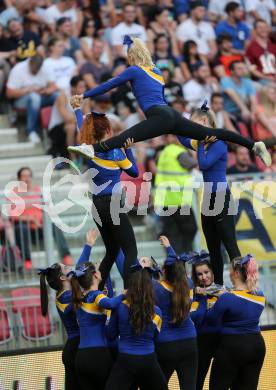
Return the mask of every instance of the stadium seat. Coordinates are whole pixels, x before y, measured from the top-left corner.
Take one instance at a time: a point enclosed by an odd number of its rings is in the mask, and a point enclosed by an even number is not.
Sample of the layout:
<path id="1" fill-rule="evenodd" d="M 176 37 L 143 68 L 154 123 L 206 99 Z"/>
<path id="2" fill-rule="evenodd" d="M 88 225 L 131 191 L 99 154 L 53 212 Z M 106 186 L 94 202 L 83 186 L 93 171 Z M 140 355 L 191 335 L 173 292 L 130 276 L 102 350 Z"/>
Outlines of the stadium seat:
<path id="1" fill-rule="evenodd" d="M 16 289 L 11 291 L 12 301 L 12 309 L 14 313 L 18 315 L 21 326 L 22 336 L 29 340 L 41 340 L 50 337 L 52 334 L 52 325 L 49 316 L 43 317 L 41 313 L 40 300 L 40 290 L 37 288 L 29 287 L 27 288 L 22 288 Z"/>
<path id="2" fill-rule="evenodd" d="M 246 138 L 250 138 L 250 136 L 251 138 L 250 133 L 246 125 L 242 122 L 238 122 L 238 124 L 239 130 L 241 135 Z"/>
<path id="3" fill-rule="evenodd" d="M 13 337 L 13 333 L 11 329 L 10 322 L 8 314 L 8 310 L 5 302 L 3 297 L 0 296 L 0 345 L 9 342 Z"/>
<path id="4" fill-rule="evenodd" d="M 43 107 L 40 111 L 40 117 L 41 125 L 43 129 L 48 129 L 49 124 L 52 110 L 52 107 L 50 106 L 46 107 Z"/>

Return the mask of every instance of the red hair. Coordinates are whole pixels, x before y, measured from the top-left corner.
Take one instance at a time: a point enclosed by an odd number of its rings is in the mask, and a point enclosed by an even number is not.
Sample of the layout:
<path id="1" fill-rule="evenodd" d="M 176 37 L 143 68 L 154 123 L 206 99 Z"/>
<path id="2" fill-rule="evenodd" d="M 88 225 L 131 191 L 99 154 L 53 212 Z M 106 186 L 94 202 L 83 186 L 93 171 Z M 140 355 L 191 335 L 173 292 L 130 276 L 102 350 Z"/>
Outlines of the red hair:
<path id="1" fill-rule="evenodd" d="M 244 258 L 240 257 L 237 257 L 233 259 L 232 264 L 234 270 L 239 272 L 244 283 L 246 283 L 247 287 L 249 291 L 256 291 L 257 289 L 258 275 L 258 268 L 257 261 L 252 256 L 249 261 L 244 264 L 239 263 Z"/>
<path id="2" fill-rule="evenodd" d="M 96 116 L 91 113 L 89 114 L 87 114 L 85 118 L 82 126 L 80 130 L 80 144 L 85 143 L 89 145 L 93 144 L 102 140 L 107 133 L 111 131 L 111 126 L 109 121 L 107 117 L 105 116 Z"/>

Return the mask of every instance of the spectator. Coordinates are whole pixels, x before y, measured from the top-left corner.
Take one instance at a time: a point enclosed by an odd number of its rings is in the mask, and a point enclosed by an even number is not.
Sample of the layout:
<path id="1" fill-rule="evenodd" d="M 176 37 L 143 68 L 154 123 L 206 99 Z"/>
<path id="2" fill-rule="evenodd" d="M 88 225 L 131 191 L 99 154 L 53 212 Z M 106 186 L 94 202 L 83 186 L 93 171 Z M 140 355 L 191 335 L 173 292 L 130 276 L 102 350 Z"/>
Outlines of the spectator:
<path id="1" fill-rule="evenodd" d="M 181 48 L 184 42 L 188 40 L 192 40 L 196 42 L 198 46 L 198 51 L 201 55 L 208 56 L 209 59 L 212 59 L 215 55 L 217 50 L 215 38 L 215 34 L 214 30 L 212 26 L 209 22 L 204 21 L 206 11 L 202 3 L 198 1 L 194 1 L 191 6 L 190 18 L 183 22 L 179 25 L 176 31 L 176 35 Z"/>
<path id="2" fill-rule="evenodd" d="M 247 20 L 252 26 L 257 20 L 261 19 L 265 21 L 268 25 L 271 25 L 276 23 L 276 11 L 275 2 L 272 0 L 245 0 L 245 9 L 247 16 Z"/>
<path id="3" fill-rule="evenodd" d="M 173 81 L 173 74 L 170 69 L 166 66 L 162 66 L 161 69 L 162 73 L 165 83 L 164 93 L 166 100 L 171 106 L 175 100 L 180 97 L 181 98 L 183 97 L 183 93 L 181 84 L 177 83 L 178 82 Z"/>
<path id="4" fill-rule="evenodd" d="M 4 36 L 4 33 L 3 28 L 0 24 L 0 96 L 1 96 L 5 86 L 6 82 L 10 69 L 9 60 L 11 60 L 11 63 L 15 63 L 16 59 L 16 50 L 12 51 L 8 50 L 7 40 Z"/>
<path id="5" fill-rule="evenodd" d="M 85 58 L 88 60 L 90 60 L 92 56 L 92 52 L 91 49 L 92 49 L 95 36 L 95 24 L 94 20 L 90 18 L 91 19 L 85 19 L 80 39 L 81 49 Z M 104 50 L 102 55 L 101 56 L 100 61 L 105 65 L 110 66 L 113 62 L 112 54 L 108 43 L 109 42 L 103 41 L 104 46 Z"/>
<path id="6" fill-rule="evenodd" d="M 148 45 L 151 53 L 155 53 L 156 40 L 158 36 L 163 35 L 167 38 L 169 44 L 168 49 L 173 56 L 178 56 L 179 54 L 177 42 L 175 32 L 177 25 L 170 14 L 168 10 L 165 8 L 158 7 L 155 12 L 154 19 L 150 24 L 149 28 L 147 32 L 148 33 L 149 43 Z"/>
<path id="7" fill-rule="evenodd" d="M 31 169 L 27 167 L 21 167 L 17 173 L 17 178 L 21 183 L 14 189 L 18 196 L 25 201 L 25 207 L 23 213 L 17 217 L 11 217 L 14 223 L 16 243 L 20 250 L 22 258 L 25 262 L 25 268 L 29 270 L 32 266 L 31 259 L 31 243 L 35 244 L 39 244 L 38 241 L 43 242 L 43 214 L 42 210 L 34 206 L 34 204 L 41 204 L 41 190 L 39 186 L 34 186 L 32 181 L 33 177 L 33 174 Z M 70 252 L 62 231 L 52 223 L 53 232 L 60 258 L 61 258 L 63 263 L 68 265 L 73 263 L 70 254 Z M 23 184 L 27 186 L 27 193 L 25 187 Z M 12 201 L 16 204 L 16 200 Z"/>
<path id="8" fill-rule="evenodd" d="M 154 40 L 154 50 L 153 61 L 159 69 L 160 68 L 167 67 L 174 76 L 174 79 L 179 82 L 183 82 L 183 77 L 179 66 L 179 62 L 177 58 L 171 54 L 170 50 L 169 49 L 169 41 L 168 37 L 164 34 L 161 34 L 156 36 Z"/>
<path id="9" fill-rule="evenodd" d="M 86 89 L 86 85 L 83 79 L 79 76 L 74 76 L 70 82 L 70 93 L 69 95 L 62 91 L 57 98 L 52 110 L 49 125 L 49 137 L 52 142 L 51 149 L 47 152 L 55 157 L 61 156 L 64 157 L 69 157 L 72 161 L 77 156 L 73 155 L 68 156 L 67 150 L 67 146 L 75 144 L 76 122 L 74 113 L 69 101 L 71 96 L 77 94 L 83 94 Z M 86 100 L 82 109 L 84 113 L 88 113 L 90 110 L 90 101 Z"/>
<path id="10" fill-rule="evenodd" d="M 210 103 L 211 108 L 216 118 L 216 124 L 218 128 L 225 128 L 232 131 L 237 132 L 236 128 L 233 125 L 229 116 L 227 112 L 224 111 L 223 106 L 223 95 L 217 92 L 212 94 L 211 98 Z"/>
<path id="11" fill-rule="evenodd" d="M 208 10 L 208 17 L 209 21 L 216 25 L 218 21 L 219 22 L 220 19 L 224 19 L 226 16 L 225 9 L 226 5 L 232 0 L 211 0 L 209 1 Z M 240 4 L 240 0 L 236 0 L 236 3 Z"/>
<path id="12" fill-rule="evenodd" d="M 48 69 L 45 62 L 41 56 L 36 55 L 24 61 L 19 63 L 12 69 L 7 82 L 7 97 L 13 99 L 14 99 L 14 107 L 27 110 L 27 133 L 30 142 L 39 143 L 40 139 L 38 135 L 39 129 L 39 114 L 41 107 L 52 105 L 57 95 L 56 94 L 57 87 L 52 78 L 49 77 Z"/>
<path id="13" fill-rule="evenodd" d="M 250 36 L 250 31 L 246 24 L 241 21 L 243 16 L 243 12 L 238 2 L 230 2 L 226 5 L 225 10 L 227 16 L 226 20 L 223 20 L 218 23 L 216 27 L 216 34 L 218 38 L 220 34 L 229 34 L 232 38 L 233 49 L 233 53 L 240 54 L 244 55 L 246 47 L 248 43 L 248 40 Z"/>
<path id="14" fill-rule="evenodd" d="M 213 66 L 214 72 L 218 78 L 221 78 L 226 76 L 230 76 L 231 74 L 229 67 L 230 64 L 234 61 L 241 61 L 242 59 L 242 55 L 233 53 L 233 48 L 232 39 L 230 35 L 228 34 L 220 34 L 217 40 L 218 44 L 218 52 L 214 60 Z"/>
<path id="15" fill-rule="evenodd" d="M 36 54 L 44 55 L 44 50 L 40 43 L 40 39 L 38 35 L 30 31 L 25 31 L 22 24 L 19 20 L 15 19 L 11 19 L 8 23 L 8 30 L 10 37 L 5 41 L 5 45 L 1 47 L 1 51 L 16 51 L 17 55 L 16 56 L 17 61 L 21 61 L 33 56 Z"/>
<path id="16" fill-rule="evenodd" d="M 110 74 L 111 69 L 100 61 L 104 50 L 104 45 L 102 41 L 98 39 L 94 39 L 93 44 L 91 51 L 91 57 L 89 61 L 83 64 L 80 70 L 80 74 L 84 79 L 89 89 L 93 88 L 97 85 L 101 83 L 105 75 Z"/>
<path id="17" fill-rule="evenodd" d="M 29 3 L 25 0 L 16 0 L 18 1 L 5 2 L 6 4 L 6 8 L 0 15 L 0 23 L 5 29 L 8 25 L 9 21 L 13 19 L 17 19 L 20 23 L 24 23 L 24 16 L 29 7 Z"/>
<path id="18" fill-rule="evenodd" d="M 196 220 L 192 208 L 192 199 L 193 195 L 192 186 L 192 176 L 190 171 L 198 164 L 190 155 L 183 146 L 179 144 L 176 137 L 172 135 L 167 135 L 167 146 L 161 152 L 157 164 L 157 169 L 155 179 L 155 189 L 154 202 L 155 210 L 158 210 L 160 215 L 160 210 L 167 210 L 166 215 L 160 217 L 162 226 L 162 234 L 167 236 L 176 252 L 179 253 L 187 252 L 192 250 L 192 243 L 197 230 Z M 179 186 L 180 190 L 177 189 Z"/>
<path id="19" fill-rule="evenodd" d="M 252 81 L 245 77 L 247 73 L 246 67 L 244 63 L 240 61 L 234 61 L 229 66 L 231 74 L 231 77 L 225 77 L 221 79 L 221 88 L 224 95 L 224 106 L 226 111 L 237 120 L 240 121 L 247 122 L 254 118 L 254 114 L 256 109 L 256 91 Z"/>
<path id="20" fill-rule="evenodd" d="M 81 13 L 76 9 L 74 0 L 60 0 L 56 3 L 47 8 L 45 15 L 45 20 L 51 27 L 53 33 L 55 31 L 56 23 L 60 18 L 68 18 L 72 21 L 73 25 L 73 32 L 72 30 L 73 35 L 78 36 L 81 29 L 82 17 Z"/>
<path id="21" fill-rule="evenodd" d="M 266 22 L 262 20 L 255 21 L 255 35 L 247 48 L 246 53 L 247 58 L 251 65 L 251 73 L 254 77 L 255 80 L 265 83 L 276 80 L 276 44 L 272 42 L 269 38 L 269 32 L 270 28 Z"/>
<path id="22" fill-rule="evenodd" d="M 56 84 L 59 90 L 61 90 L 69 92 L 70 88 L 70 81 L 72 77 L 76 74 L 77 70 L 76 65 L 73 59 L 69 57 L 63 56 L 64 50 L 65 49 L 63 40 L 56 37 L 54 37 L 49 40 L 48 45 L 49 53 L 50 53 L 49 57 L 45 59 L 45 66 L 49 75 L 51 79 L 56 81 Z"/>
<path id="23" fill-rule="evenodd" d="M 256 112 L 256 116 L 255 133 L 256 139 L 260 140 L 264 140 L 272 137 L 276 137 L 276 84 L 268 84 L 270 85 L 263 86 L 259 93 L 259 97 Z"/>
<path id="24" fill-rule="evenodd" d="M 195 68 L 199 66 L 202 63 L 207 63 L 206 58 L 198 53 L 198 48 L 196 42 L 191 40 L 187 40 L 183 45 L 183 53 L 181 59 L 181 65 L 180 63 L 181 68 L 184 78 L 186 81 L 192 78 L 192 74 Z"/>
<path id="25" fill-rule="evenodd" d="M 188 103 L 182 98 L 178 98 L 173 102 L 172 106 L 175 110 L 179 111 L 185 118 L 189 119 L 190 115 L 190 112 L 187 106 L 188 106 Z"/>
<path id="26" fill-rule="evenodd" d="M 120 102 L 117 107 L 117 111 L 119 116 L 122 121 L 124 129 L 127 129 L 133 126 L 141 121 L 142 119 L 138 112 L 134 113 L 132 113 L 129 107 L 122 102 Z"/>
<path id="27" fill-rule="evenodd" d="M 248 149 L 242 146 L 237 146 L 235 152 L 236 163 L 234 165 L 227 169 L 227 174 L 235 174 L 254 173 L 259 172 L 259 171 L 256 165 L 252 163 L 251 159 L 250 158 Z"/>
<path id="28" fill-rule="evenodd" d="M 63 17 L 59 19 L 58 19 L 56 23 L 57 29 L 57 36 L 64 41 L 65 47 L 65 49 L 63 55 L 66 56 L 70 57 L 76 61 L 79 64 L 84 62 L 84 57 L 81 50 L 81 46 L 78 38 L 72 36 L 73 30 L 73 25 L 69 17 Z"/>
<path id="29" fill-rule="evenodd" d="M 131 3 L 125 3 L 123 6 L 123 21 L 117 25 L 112 29 L 111 36 L 111 44 L 114 49 L 114 53 L 116 57 L 126 57 L 126 52 L 123 46 L 123 39 L 126 34 L 133 37 L 137 37 L 143 40 L 143 41 L 147 41 L 147 36 L 144 27 L 140 25 L 135 23 L 137 15 L 137 10 L 135 5 Z"/>
<path id="30" fill-rule="evenodd" d="M 213 76 L 212 78 L 209 66 L 205 64 L 199 64 L 195 69 L 193 73 L 193 78 L 188 81 L 188 82 L 184 84 L 183 88 L 183 92 L 185 100 L 189 103 L 189 108 L 195 108 L 201 105 L 204 99 L 210 100 L 212 93 L 218 91 L 219 86 L 216 79 Z"/>

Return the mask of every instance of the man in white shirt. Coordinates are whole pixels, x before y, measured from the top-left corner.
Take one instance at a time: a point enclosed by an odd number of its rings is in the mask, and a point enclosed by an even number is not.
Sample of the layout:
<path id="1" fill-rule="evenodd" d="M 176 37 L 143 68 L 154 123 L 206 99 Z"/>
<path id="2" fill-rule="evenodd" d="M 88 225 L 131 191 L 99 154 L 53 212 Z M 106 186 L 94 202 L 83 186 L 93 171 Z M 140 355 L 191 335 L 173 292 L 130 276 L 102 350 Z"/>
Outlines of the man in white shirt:
<path id="1" fill-rule="evenodd" d="M 198 51 L 201 55 L 205 55 L 209 59 L 213 59 L 217 51 L 217 48 L 215 38 L 215 34 L 214 30 L 212 26 L 209 22 L 203 21 L 206 13 L 205 9 L 201 2 L 197 1 L 191 3 L 190 9 L 191 7 L 190 17 L 179 25 L 176 32 L 177 38 L 179 42 L 180 47 L 182 50 L 183 43 L 189 40 L 192 40 L 196 42 L 198 46 Z"/>
<path id="2" fill-rule="evenodd" d="M 63 56 L 64 48 L 65 48 L 63 39 L 54 37 L 49 40 L 48 47 L 50 52 L 50 56 L 45 59 L 44 63 L 48 73 L 51 80 L 55 81 L 58 89 L 66 92 L 70 92 L 70 81 L 72 77 L 76 74 L 77 69 L 76 64 L 71 57 Z"/>
<path id="3" fill-rule="evenodd" d="M 183 89 L 184 98 L 189 104 L 189 108 L 197 108 L 202 104 L 204 99 L 207 99 L 209 102 L 213 92 L 217 92 L 219 90 L 219 86 L 217 80 L 213 77 L 211 75 L 210 69 L 208 65 L 202 63 L 198 65 L 195 69 L 193 73 L 193 78 L 184 84 Z"/>
<path id="4" fill-rule="evenodd" d="M 46 67 L 42 57 L 37 55 L 15 65 L 10 73 L 7 84 L 7 97 L 13 99 L 14 99 L 14 106 L 19 109 L 26 109 L 27 113 L 27 133 L 30 142 L 39 143 L 40 139 L 38 135 L 39 127 L 39 113 L 42 106 L 49 106 L 53 104 L 57 95 L 57 88 L 53 80 L 49 78 L 47 67 Z"/>
<path id="5" fill-rule="evenodd" d="M 126 57 L 126 52 L 123 46 L 123 40 L 125 35 L 128 35 L 134 38 L 134 37 L 142 39 L 145 43 L 147 40 L 147 36 L 144 27 L 134 22 L 137 16 L 137 11 L 135 5 L 130 3 L 126 3 L 123 7 L 123 21 L 113 28 L 111 32 L 111 45 L 113 46 L 115 55 L 118 57 Z"/>
<path id="6" fill-rule="evenodd" d="M 72 35 L 78 35 L 79 31 L 78 25 L 80 15 L 77 10 L 75 5 L 75 1 L 71 0 L 59 0 L 56 4 L 52 5 L 46 9 L 44 16 L 45 22 L 49 24 L 52 28 L 52 32 L 56 31 L 55 30 L 57 20 L 63 17 L 71 18 L 70 19 L 74 26 L 74 34 Z"/>
<path id="7" fill-rule="evenodd" d="M 276 9 L 275 4 L 273 0 L 245 0 L 245 8 L 247 15 L 247 21 L 253 26 L 254 22 L 260 19 L 265 20 L 267 24 L 272 25 L 272 21 L 276 24 Z"/>

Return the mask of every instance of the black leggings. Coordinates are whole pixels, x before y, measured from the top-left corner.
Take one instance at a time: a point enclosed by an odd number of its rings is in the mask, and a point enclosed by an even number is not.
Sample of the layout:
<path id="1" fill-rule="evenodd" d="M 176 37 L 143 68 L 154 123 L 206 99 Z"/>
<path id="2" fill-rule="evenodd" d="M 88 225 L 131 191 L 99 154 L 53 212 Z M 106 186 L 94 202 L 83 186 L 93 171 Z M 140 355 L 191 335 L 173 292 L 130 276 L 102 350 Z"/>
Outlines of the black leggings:
<path id="1" fill-rule="evenodd" d="M 81 390 L 103 390 L 109 375 L 112 368 L 113 362 L 108 348 L 102 347 L 95 347 L 91 348 L 87 348 L 79 349 L 77 353 L 75 363 Z M 75 390 L 79 389 L 78 386 Z"/>
<path id="2" fill-rule="evenodd" d="M 105 390 L 129 390 L 133 384 L 137 384 L 140 390 L 169 390 L 163 373 L 159 365 L 155 354 L 143 355 L 132 355 L 120 353 L 117 361 L 113 367 L 112 371 L 106 385 Z"/>
<path id="3" fill-rule="evenodd" d="M 172 134 L 192 138 L 198 140 L 204 140 L 206 136 L 214 135 L 214 129 L 200 125 L 185 118 L 178 112 L 169 106 L 157 106 L 150 107 L 145 114 L 146 118 L 147 119 L 135 125 L 118 135 L 98 144 L 94 144 L 94 149 L 96 152 L 105 151 L 111 149 L 123 147 L 124 144 L 127 138 L 133 138 L 135 142 L 139 142 L 166 134 Z M 254 142 L 245 138 L 234 132 L 222 129 L 217 129 L 215 136 L 219 139 L 241 145 L 251 150 L 254 146 Z"/>
<path id="4" fill-rule="evenodd" d="M 196 386 L 197 368 L 198 361 L 197 342 L 195 337 L 191 339 L 179 340 L 165 343 L 161 343 L 157 345 L 156 351 L 158 358 L 159 363 L 168 383 L 174 371 L 176 370 L 179 382 L 180 390 L 196 390 Z"/>
<path id="5" fill-rule="evenodd" d="M 210 194 L 204 193 L 204 198 L 203 203 L 210 205 L 209 209 L 214 210 L 215 200 L 216 196 L 223 196 L 224 205 L 222 211 L 217 215 L 205 215 L 201 212 L 201 219 L 202 227 L 211 259 L 211 263 L 214 275 L 214 281 L 219 284 L 223 284 L 223 260 L 221 252 L 221 244 L 223 243 L 229 256 L 230 260 L 241 255 L 237 244 L 234 215 L 228 215 L 229 204 L 232 199 L 231 193 L 228 191 L 225 193 L 211 193 L 210 204 L 208 198 Z"/>
<path id="6" fill-rule="evenodd" d="M 209 390 L 227 390 L 231 387 L 231 390 L 257 390 L 259 377 L 265 355 L 265 344 L 261 334 L 248 334 L 244 335 L 223 335 L 216 351 L 212 366 L 210 380 Z"/>
<path id="7" fill-rule="evenodd" d="M 197 379 L 196 390 L 202 390 L 203 388 L 205 379 L 207 374 L 212 360 L 215 354 L 216 349 L 218 344 L 219 338 L 218 334 L 214 334 L 210 333 L 211 334 L 198 334 L 197 338 L 198 350 L 198 368 Z"/>
<path id="8" fill-rule="evenodd" d="M 74 337 L 76 338 L 68 339 L 63 349 L 62 356 L 62 361 L 64 365 L 65 369 L 65 390 L 74 390 L 79 388 L 79 384 L 76 371 L 75 364 L 76 352 L 77 354 L 79 343 L 79 337 Z"/>
<path id="9" fill-rule="evenodd" d="M 99 230 L 105 246 L 106 252 L 105 256 L 102 261 L 99 268 L 102 277 L 102 281 L 99 287 L 100 290 L 104 288 L 104 284 L 116 259 L 120 249 L 121 248 L 125 256 L 124 269 L 124 286 L 127 287 L 127 280 L 130 270 L 130 266 L 136 262 L 138 253 L 134 232 L 132 226 L 126 213 L 120 213 L 120 223 L 115 225 L 111 215 L 111 196 L 99 196 L 97 197 L 93 197 L 93 202 L 96 210 L 93 210 L 94 220 Z M 100 226 L 95 217 L 94 211 L 98 213 L 102 225 Z"/>

